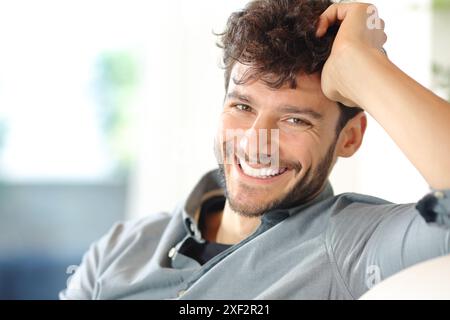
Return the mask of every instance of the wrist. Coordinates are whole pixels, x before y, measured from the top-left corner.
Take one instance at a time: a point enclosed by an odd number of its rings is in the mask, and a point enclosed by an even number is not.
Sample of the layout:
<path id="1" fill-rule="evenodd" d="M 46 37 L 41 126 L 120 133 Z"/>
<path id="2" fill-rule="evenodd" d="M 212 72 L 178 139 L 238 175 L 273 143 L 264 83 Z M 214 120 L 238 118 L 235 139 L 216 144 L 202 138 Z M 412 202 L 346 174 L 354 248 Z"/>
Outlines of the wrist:
<path id="1" fill-rule="evenodd" d="M 384 59 L 387 57 L 378 49 L 362 44 L 351 44 L 341 47 L 334 60 L 332 70 L 334 70 L 338 93 L 347 99 L 352 101 L 358 106 L 364 108 L 365 102 L 364 96 L 368 91 L 367 87 L 368 83 L 368 79 L 372 76 L 373 67 L 372 62 L 380 58 Z"/>

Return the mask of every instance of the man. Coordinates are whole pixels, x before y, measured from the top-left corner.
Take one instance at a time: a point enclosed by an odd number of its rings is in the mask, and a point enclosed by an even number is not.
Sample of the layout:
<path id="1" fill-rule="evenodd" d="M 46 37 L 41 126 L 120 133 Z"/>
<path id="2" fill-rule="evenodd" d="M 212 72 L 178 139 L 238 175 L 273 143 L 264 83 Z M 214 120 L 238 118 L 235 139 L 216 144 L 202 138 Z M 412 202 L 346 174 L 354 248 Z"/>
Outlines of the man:
<path id="1" fill-rule="evenodd" d="M 224 55 L 226 94 L 215 146 L 220 169 L 206 174 L 183 203 L 170 215 L 164 214 L 119 224 L 90 248 L 61 298 L 76 299 L 357 299 L 382 279 L 414 264 L 450 253 L 450 239 L 450 105 L 401 72 L 387 57 L 381 48 L 386 40 L 382 20 L 370 21 L 371 6 L 364 4 L 332 4 L 328 1 L 286 0 L 258 0 L 249 3 L 244 10 L 232 14 L 221 39 Z M 433 191 L 417 204 L 398 205 L 368 196 L 350 193 L 334 196 L 327 179 L 337 157 L 351 157 L 361 144 L 366 126 L 366 117 L 364 111 L 370 113 L 383 127 L 424 177 Z"/>

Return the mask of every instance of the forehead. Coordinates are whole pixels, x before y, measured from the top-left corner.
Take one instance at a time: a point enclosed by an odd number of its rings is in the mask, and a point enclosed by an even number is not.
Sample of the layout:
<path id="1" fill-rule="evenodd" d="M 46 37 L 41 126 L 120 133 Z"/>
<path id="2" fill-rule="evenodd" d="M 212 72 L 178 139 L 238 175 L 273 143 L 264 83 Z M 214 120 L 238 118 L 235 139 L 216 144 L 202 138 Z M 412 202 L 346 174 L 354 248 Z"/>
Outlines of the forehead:
<path id="1" fill-rule="evenodd" d="M 304 74 L 300 74 L 296 76 L 297 88 L 291 89 L 288 84 L 278 89 L 270 88 L 261 80 L 250 80 L 242 84 L 235 84 L 244 77 L 251 67 L 237 63 L 233 67 L 230 75 L 230 79 L 227 92 L 229 93 L 236 91 L 242 94 L 250 95 L 257 101 L 264 102 L 268 104 L 272 103 L 299 104 L 303 104 L 320 109 L 329 109 L 325 107 L 332 106 L 337 107 L 336 103 L 328 99 L 323 93 L 321 87 L 320 75 L 318 73 L 309 75 Z"/>

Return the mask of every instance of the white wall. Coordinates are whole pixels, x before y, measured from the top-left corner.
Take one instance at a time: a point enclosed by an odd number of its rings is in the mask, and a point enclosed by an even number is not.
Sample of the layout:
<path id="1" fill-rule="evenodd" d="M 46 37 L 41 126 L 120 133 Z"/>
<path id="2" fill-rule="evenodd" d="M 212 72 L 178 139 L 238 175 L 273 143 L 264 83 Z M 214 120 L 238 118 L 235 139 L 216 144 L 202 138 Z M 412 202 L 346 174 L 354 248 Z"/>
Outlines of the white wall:
<path id="1" fill-rule="evenodd" d="M 149 31 L 147 75 L 145 89 L 139 126 L 139 152 L 130 192 L 129 216 L 142 216 L 156 211 L 172 209 L 175 204 L 187 195 L 192 187 L 204 172 L 217 167 L 213 152 L 213 144 L 216 125 L 224 96 L 223 73 L 220 67 L 220 51 L 215 45 L 217 39 L 212 33 L 222 31 L 229 13 L 243 5 L 246 1 L 194 1 L 188 2 L 179 0 L 168 2 L 158 2 L 158 9 L 152 17 L 153 27 Z"/>
<path id="2" fill-rule="evenodd" d="M 185 197 L 202 174 L 216 166 L 213 150 L 213 139 L 224 92 L 223 85 L 223 71 L 219 69 L 220 51 L 215 46 L 216 39 L 212 34 L 212 30 L 218 32 L 222 30 L 229 13 L 243 6 L 246 1 L 237 0 L 195 1 L 188 2 L 179 0 L 168 3 L 159 1 L 151 17 L 151 27 L 148 32 L 146 80 L 145 90 L 141 95 L 138 149 L 138 159 L 133 176 L 128 217 L 144 216 L 160 210 L 171 210 L 177 202 Z M 336 193 L 351 191 L 370 194 L 396 202 L 415 202 L 428 191 L 428 186 L 401 152 L 373 119 L 369 119 L 369 124 L 364 144 L 358 154 L 353 159 L 343 159 L 339 161 L 332 175 L 331 180 Z M 414 78 L 428 87 L 430 82 L 430 14 L 418 8 L 426 6 L 428 0 L 401 1 L 373 0 L 378 7 L 380 15 L 386 22 L 386 30 L 389 39 L 385 47 L 392 61 Z"/>

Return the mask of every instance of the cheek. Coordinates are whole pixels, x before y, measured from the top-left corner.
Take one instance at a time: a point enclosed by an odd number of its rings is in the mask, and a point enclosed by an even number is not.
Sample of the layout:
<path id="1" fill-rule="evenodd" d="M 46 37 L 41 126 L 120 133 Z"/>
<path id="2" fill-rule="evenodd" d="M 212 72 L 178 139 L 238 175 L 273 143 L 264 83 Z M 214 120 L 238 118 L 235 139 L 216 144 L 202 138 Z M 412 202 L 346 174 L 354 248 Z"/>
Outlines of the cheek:
<path id="1" fill-rule="evenodd" d="M 222 130 L 231 129 L 235 128 L 236 126 L 237 121 L 235 120 L 233 116 L 228 113 L 225 113 L 221 115 L 220 120 L 220 126 Z"/>
<path id="2" fill-rule="evenodd" d="M 307 169 L 313 165 L 320 157 L 320 152 L 318 140 L 311 136 L 306 133 L 295 135 L 280 135 L 281 157 L 283 159 L 290 160 L 300 162 L 300 163 L 304 169 Z"/>
<path id="3" fill-rule="evenodd" d="M 229 137 L 240 136 L 244 132 L 250 128 L 251 128 L 251 123 L 248 123 L 245 119 L 241 119 L 230 113 L 224 113 L 220 116 L 219 123 L 217 129 L 217 138 L 220 138 L 222 142 L 231 138 Z"/>
<path id="4" fill-rule="evenodd" d="M 240 122 L 236 117 L 229 113 L 225 112 L 221 114 L 217 128 L 215 140 L 216 146 L 216 150 L 220 145 L 220 150 L 223 152 L 222 147 L 224 143 L 232 141 L 232 137 L 234 137 L 239 134 L 244 127 L 241 120 Z"/>
<path id="5" fill-rule="evenodd" d="M 251 128 L 253 124 L 254 119 L 252 115 L 248 115 L 238 114 L 237 112 L 229 111 L 225 111 L 227 112 L 223 112 L 220 118 L 221 126 L 225 129 L 243 129 L 245 130 Z"/>

